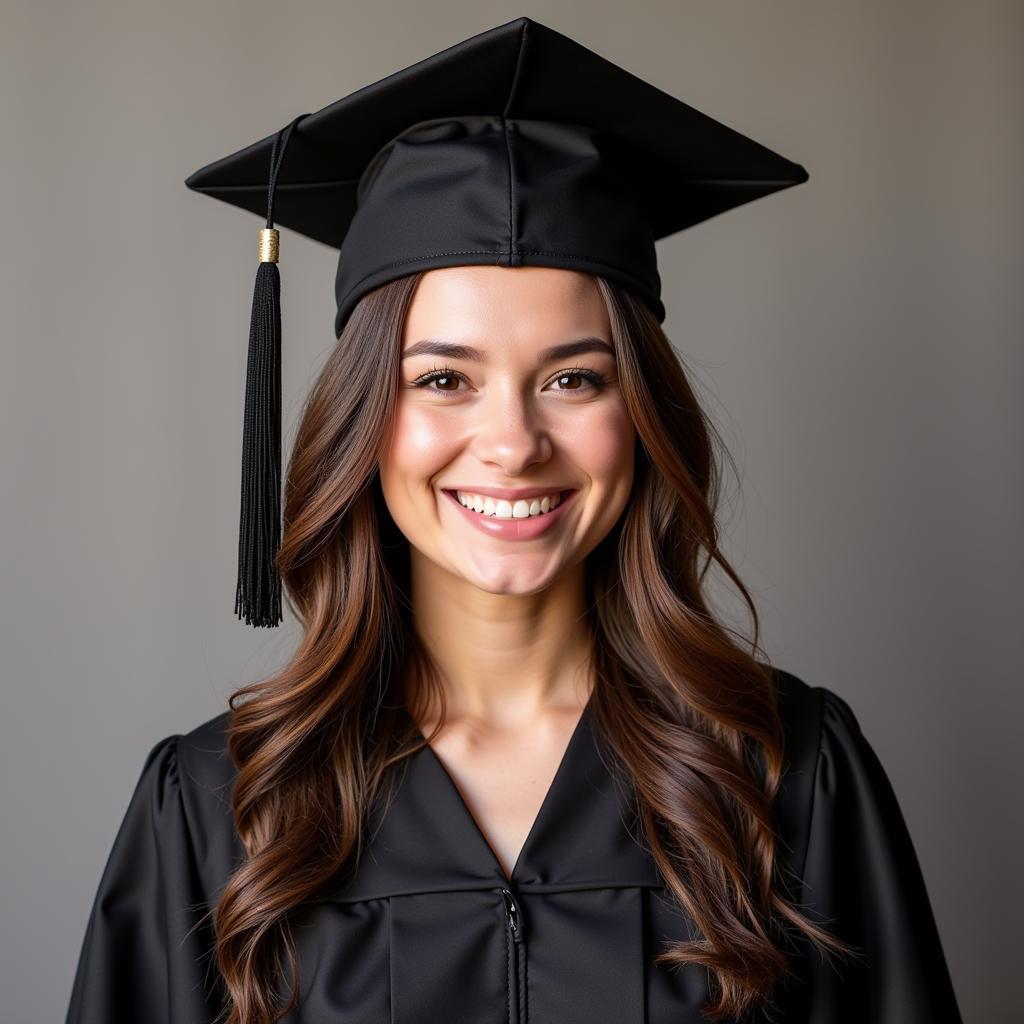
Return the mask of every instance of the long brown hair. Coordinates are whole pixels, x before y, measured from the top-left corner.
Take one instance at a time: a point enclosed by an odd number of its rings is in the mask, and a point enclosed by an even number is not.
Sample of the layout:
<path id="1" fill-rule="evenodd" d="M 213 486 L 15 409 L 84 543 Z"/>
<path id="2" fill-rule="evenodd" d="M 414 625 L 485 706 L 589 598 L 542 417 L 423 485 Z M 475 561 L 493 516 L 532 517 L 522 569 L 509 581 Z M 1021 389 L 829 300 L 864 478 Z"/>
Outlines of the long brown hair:
<path id="1" fill-rule="evenodd" d="M 595 722 L 635 786 L 644 837 L 670 892 L 701 929 L 699 938 L 664 949 L 657 962 L 705 964 L 715 996 L 704 1015 L 717 1022 L 769 1003 L 775 982 L 789 973 L 783 945 L 789 923 L 826 951 L 849 952 L 850 948 L 803 916 L 779 891 L 771 806 L 782 776 L 783 738 L 770 669 L 758 645 L 759 619 L 748 592 L 720 550 L 717 509 L 724 445 L 700 406 L 679 358 L 651 311 L 629 293 L 596 276 L 610 318 L 620 390 L 637 429 L 635 480 L 629 504 L 615 527 L 587 557 L 586 573 L 597 676 L 592 698 Z M 395 765 L 423 743 L 398 712 L 395 681 L 410 665 L 426 687 L 438 685 L 427 656 L 410 626 L 408 547 L 384 505 L 376 468 L 393 423 L 404 319 L 420 273 L 385 284 L 363 296 L 306 400 L 287 473 L 279 565 L 287 602 L 304 630 L 298 648 L 282 671 L 232 693 L 228 729 L 229 753 L 238 772 L 232 793 L 234 823 L 247 856 L 227 882 L 214 909 L 217 963 L 225 986 L 224 1024 L 274 1024 L 298 1005 L 298 966 L 287 915 L 342 870 L 358 862 L 371 806 L 388 790 Z M 751 644 L 713 616 L 702 588 L 712 563 L 736 586 L 753 618 Z M 278 984 L 287 974 L 291 990 L 286 1006 Z"/>

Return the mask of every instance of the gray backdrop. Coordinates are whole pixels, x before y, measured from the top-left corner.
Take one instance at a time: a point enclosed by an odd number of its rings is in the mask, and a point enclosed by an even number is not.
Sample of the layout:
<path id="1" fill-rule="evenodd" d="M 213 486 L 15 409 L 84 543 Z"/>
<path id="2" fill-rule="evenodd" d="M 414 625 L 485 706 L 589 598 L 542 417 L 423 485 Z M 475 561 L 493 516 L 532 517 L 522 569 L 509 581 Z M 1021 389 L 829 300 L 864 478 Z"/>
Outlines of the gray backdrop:
<path id="1" fill-rule="evenodd" d="M 779 665 L 847 697 L 888 771 L 918 849 L 966 1021 L 1009 1024 L 1019 1006 L 1021 659 L 1022 224 L 1021 6 L 1011 2 L 631 2 L 622 12 L 577 0 L 514 4 L 460 0 L 382 3 L 98 2 L 60 4 L 5 0 L 0 7 L 0 183 L 5 198 L 0 263 L 3 352 L 0 401 L 3 709 L 0 775 L 4 822 L 0 967 L 4 1021 L 30 1024 L 62 1020 L 94 888 L 147 751 L 159 739 L 221 712 L 231 691 L 280 665 L 296 640 L 294 628 L 255 631 L 234 619 L 241 405 L 259 218 L 187 191 L 182 180 L 194 169 L 472 33 L 528 13 L 808 168 L 810 181 L 658 243 L 671 336 L 691 368 L 740 467 L 727 503 L 728 551 L 760 603 L 768 652 Z M 302 399 L 332 344 L 334 251 L 283 230 L 285 441 L 289 445 Z"/>

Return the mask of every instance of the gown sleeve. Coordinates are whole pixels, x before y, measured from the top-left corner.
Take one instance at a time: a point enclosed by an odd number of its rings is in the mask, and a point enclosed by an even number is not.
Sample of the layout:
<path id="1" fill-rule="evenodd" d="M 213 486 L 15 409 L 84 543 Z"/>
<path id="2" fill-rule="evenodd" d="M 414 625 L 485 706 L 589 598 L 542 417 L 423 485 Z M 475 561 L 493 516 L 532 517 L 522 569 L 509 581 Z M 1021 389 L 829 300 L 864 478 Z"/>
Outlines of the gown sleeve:
<path id="1" fill-rule="evenodd" d="M 207 971 L 212 929 L 200 921 L 207 909 L 196 866 L 194 846 L 182 796 L 176 734 L 159 741 L 148 754 L 107 860 L 90 913 L 73 984 L 66 1024 L 198 1024 L 215 1020 L 215 993 L 206 991 L 206 978 L 217 973 L 212 967 Z"/>
<path id="2" fill-rule="evenodd" d="M 820 744 L 814 782 L 810 826 L 803 876 L 803 909 L 835 935 L 858 946 L 862 956 L 825 959 L 812 955 L 809 1024 L 963 1024 L 915 849 L 891 783 L 847 702 L 827 688 L 817 687 L 822 691 Z"/>

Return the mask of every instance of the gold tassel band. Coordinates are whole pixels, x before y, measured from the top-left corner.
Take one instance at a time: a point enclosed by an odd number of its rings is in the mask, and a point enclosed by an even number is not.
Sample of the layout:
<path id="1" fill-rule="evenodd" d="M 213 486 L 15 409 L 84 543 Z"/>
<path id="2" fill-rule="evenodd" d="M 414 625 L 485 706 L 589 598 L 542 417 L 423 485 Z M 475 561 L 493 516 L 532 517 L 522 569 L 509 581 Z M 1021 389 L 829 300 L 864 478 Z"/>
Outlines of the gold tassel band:
<path id="1" fill-rule="evenodd" d="M 277 263 L 279 252 L 279 231 L 275 228 L 265 228 L 260 230 L 259 247 L 259 262 Z"/>

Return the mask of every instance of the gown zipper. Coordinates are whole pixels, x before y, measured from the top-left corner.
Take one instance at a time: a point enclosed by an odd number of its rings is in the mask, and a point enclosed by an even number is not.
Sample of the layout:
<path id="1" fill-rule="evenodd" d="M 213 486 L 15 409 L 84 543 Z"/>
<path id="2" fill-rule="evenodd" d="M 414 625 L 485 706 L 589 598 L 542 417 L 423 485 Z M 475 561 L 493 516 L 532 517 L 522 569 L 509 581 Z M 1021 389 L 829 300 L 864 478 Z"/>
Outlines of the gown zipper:
<path id="1" fill-rule="evenodd" d="M 508 887 L 501 890 L 505 904 L 508 933 L 509 969 L 508 987 L 509 1005 L 509 1024 L 527 1024 L 525 922 L 522 907 Z"/>

